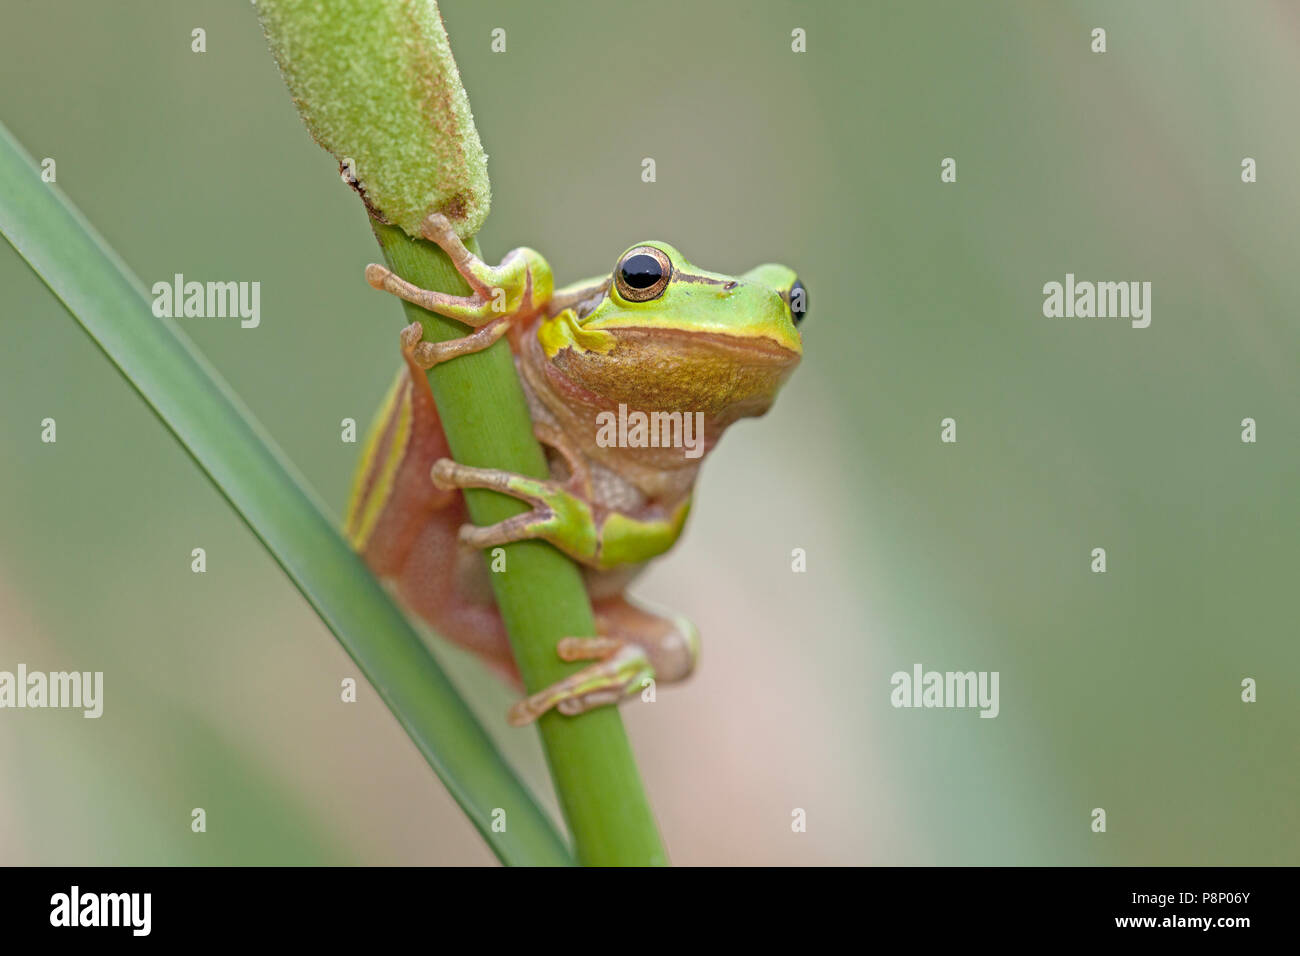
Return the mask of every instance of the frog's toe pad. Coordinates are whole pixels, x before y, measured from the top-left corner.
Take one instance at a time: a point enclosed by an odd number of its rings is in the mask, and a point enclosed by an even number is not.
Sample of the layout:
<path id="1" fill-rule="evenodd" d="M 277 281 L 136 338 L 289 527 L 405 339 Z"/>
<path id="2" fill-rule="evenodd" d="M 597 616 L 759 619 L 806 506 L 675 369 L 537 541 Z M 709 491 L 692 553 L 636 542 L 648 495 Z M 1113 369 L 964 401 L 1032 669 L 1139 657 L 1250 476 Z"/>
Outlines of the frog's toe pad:
<path id="1" fill-rule="evenodd" d="M 455 234 L 455 229 L 450 220 L 442 213 L 435 212 L 428 215 L 422 223 L 421 232 L 426 239 L 437 242 Z"/>
<path id="2" fill-rule="evenodd" d="M 458 487 L 453 478 L 457 464 L 453 460 L 446 458 L 437 459 L 431 469 L 431 478 L 434 486 L 442 490 L 451 490 Z"/>

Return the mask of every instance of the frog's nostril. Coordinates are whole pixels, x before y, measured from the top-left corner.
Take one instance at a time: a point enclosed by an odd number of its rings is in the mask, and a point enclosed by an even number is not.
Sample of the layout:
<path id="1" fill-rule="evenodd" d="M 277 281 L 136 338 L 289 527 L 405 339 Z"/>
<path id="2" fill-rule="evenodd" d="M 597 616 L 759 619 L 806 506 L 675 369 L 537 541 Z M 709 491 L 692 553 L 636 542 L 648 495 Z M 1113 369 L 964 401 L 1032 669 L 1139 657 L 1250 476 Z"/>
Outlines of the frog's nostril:
<path id="1" fill-rule="evenodd" d="M 733 280 L 725 283 L 723 287 L 725 291 L 730 291 L 737 287 L 738 283 Z"/>

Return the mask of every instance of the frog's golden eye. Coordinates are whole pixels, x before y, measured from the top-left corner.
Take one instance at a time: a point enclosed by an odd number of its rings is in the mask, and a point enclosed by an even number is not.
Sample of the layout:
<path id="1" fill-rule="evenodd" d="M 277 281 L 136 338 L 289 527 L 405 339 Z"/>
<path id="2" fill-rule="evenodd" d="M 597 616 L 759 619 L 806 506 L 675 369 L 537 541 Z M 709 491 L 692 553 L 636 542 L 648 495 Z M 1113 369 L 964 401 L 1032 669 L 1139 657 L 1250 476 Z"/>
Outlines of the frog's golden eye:
<path id="1" fill-rule="evenodd" d="M 793 322 L 797 327 L 806 316 L 808 309 L 808 293 L 802 282 L 796 279 L 786 296 L 791 312 Z"/>
<path id="2" fill-rule="evenodd" d="M 654 299 L 661 295 L 669 283 L 672 273 L 672 263 L 663 251 L 651 246 L 644 246 L 631 249 L 617 265 L 614 273 L 615 285 L 618 293 L 625 301 L 642 302 Z"/>

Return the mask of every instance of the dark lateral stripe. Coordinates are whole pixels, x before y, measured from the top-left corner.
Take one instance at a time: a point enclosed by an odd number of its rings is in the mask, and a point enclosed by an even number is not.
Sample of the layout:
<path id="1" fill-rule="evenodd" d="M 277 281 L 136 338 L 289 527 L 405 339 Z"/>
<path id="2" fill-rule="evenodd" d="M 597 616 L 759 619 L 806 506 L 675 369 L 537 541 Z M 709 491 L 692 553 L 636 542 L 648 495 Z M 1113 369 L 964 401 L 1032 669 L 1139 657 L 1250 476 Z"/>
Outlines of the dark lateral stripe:
<path id="1" fill-rule="evenodd" d="M 734 287 L 737 283 L 733 280 L 725 280 L 702 275 L 677 271 L 672 275 L 672 281 L 682 281 L 686 282 L 716 285 L 722 286 L 728 288 Z"/>

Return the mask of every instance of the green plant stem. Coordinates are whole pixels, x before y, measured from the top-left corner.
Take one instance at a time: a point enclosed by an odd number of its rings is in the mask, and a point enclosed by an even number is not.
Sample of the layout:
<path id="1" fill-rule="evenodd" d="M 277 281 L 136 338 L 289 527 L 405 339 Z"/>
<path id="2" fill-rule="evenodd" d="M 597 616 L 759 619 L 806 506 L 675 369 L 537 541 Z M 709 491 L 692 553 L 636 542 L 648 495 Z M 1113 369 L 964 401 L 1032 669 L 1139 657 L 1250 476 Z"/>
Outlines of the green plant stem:
<path id="1" fill-rule="evenodd" d="M 574 841 L 579 862 L 590 865 L 659 865 L 667 860 L 621 719 L 615 707 L 603 707 L 572 719 L 550 711 L 538 721 L 555 788 Z M 453 456 L 457 462 L 546 478 L 547 462 L 532 433 L 530 415 L 506 340 L 482 352 L 458 358 L 430 369 L 429 379 Z M 562 662 L 554 651 L 560 637 L 594 635 L 595 629 L 582 575 L 569 559 L 544 542 L 526 541 L 506 546 L 506 572 L 491 574 L 494 591 L 522 677 L 530 694 L 562 678 L 581 666 Z M 439 248 L 427 241 L 411 239 L 399 228 L 374 223 L 375 232 L 391 269 L 419 287 L 462 295 L 472 292 Z M 491 524 L 527 510 L 523 503 L 488 490 L 467 491 L 469 512 L 477 525 Z M 441 341 L 466 335 L 464 326 L 404 302 L 408 320 L 421 322 L 426 340 Z"/>
<path id="2" fill-rule="evenodd" d="M 267 548 L 345 648 L 499 858 L 510 864 L 561 865 L 572 862 L 563 841 L 506 763 L 413 629 L 339 533 L 292 467 L 227 386 L 168 320 L 154 318 L 143 285 L 55 186 L 43 183 L 30 158 L 0 123 L 0 230 L 142 397 Z M 492 832 L 494 808 L 506 810 L 507 831 Z"/>

